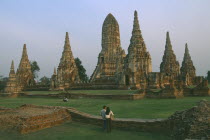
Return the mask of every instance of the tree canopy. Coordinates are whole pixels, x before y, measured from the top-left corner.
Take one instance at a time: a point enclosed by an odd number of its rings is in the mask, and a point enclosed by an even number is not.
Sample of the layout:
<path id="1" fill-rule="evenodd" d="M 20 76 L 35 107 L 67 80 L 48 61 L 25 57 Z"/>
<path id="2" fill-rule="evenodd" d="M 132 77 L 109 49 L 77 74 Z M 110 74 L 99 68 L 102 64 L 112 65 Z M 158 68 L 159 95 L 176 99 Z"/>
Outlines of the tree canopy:
<path id="1" fill-rule="evenodd" d="M 207 74 L 207 79 L 209 83 L 210 81 L 210 71 L 208 71 Z"/>
<path id="2" fill-rule="evenodd" d="M 50 85 L 50 78 L 49 78 L 45 76 L 41 77 L 43 78 L 39 78 L 41 79 L 39 80 L 41 85 L 45 85 L 46 86 Z"/>
<path id="3" fill-rule="evenodd" d="M 33 74 L 34 78 L 38 78 L 38 73 L 40 70 L 38 63 L 36 61 L 32 61 L 30 62 L 31 66 L 31 70 Z"/>
<path id="4" fill-rule="evenodd" d="M 76 59 L 75 57 L 75 62 L 78 69 L 79 76 L 81 81 L 86 82 L 89 80 L 89 79 L 86 73 L 86 70 L 83 66 L 81 60 L 77 57 Z"/>

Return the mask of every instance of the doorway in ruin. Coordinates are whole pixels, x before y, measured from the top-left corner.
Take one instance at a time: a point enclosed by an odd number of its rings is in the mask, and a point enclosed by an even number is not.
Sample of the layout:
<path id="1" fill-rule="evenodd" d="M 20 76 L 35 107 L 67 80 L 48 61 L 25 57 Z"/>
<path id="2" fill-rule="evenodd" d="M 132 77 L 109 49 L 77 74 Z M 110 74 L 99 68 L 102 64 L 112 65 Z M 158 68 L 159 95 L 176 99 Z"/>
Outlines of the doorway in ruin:
<path id="1" fill-rule="evenodd" d="M 129 79 L 129 75 L 126 75 L 125 78 L 126 86 L 129 86 L 130 84 Z"/>

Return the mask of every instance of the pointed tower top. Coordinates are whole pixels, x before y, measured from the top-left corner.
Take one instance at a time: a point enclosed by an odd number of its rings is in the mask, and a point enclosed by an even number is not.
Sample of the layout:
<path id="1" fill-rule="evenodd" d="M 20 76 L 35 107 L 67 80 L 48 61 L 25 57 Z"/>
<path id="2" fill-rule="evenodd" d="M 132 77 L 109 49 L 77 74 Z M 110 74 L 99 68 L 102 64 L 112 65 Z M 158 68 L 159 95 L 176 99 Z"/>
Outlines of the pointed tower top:
<path id="1" fill-rule="evenodd" d="M 14 65 L 14 61 L 12 59 L 10 70 L 10 74 L 15 74 Z"/>
<path id="2" fill-rule="evenodd" d="M 73 55 L 71 49 L 69 38 L 69 35 L 67 31 L 66 33 L 64 47 L 62 54 L 60 64 L 59 62 L 59 66 L 63 65 L 63 62 L 66 61 L 70 62 L 73 58 L 74 60 Z"/>
<path id="3" fill-rule="evenodd" d="M 66 51 L 70 51 L 70 46 L 71 48 L 70 44 L 69 35 L 67 31 L 66 33 L 65 40 L 64 49 L 64 53 Z"/>
<path id="4" fill-rule="evenodd" d="M 115 21 L 116 24 L 118 24 L 118 23 L 115 17 L 110 13 L 106 16 L 106 17 L 104 21 L 104 24 L 106 22 Z"/>
<path id="5" fill-rule="evenodd" d="M 182 61 L 186 61 L 190 60 L 191 62 L 191 58 L 188 47 L 188 44 L 186 42 L 185 47 L 184 60 Z"/>
<path id="6" fill-rule="evenodd" d="M 27 55 L 27 51 L 26 44 L 24 44 L 23 47 L 22 57 L 26 56 Z"/>
<path id="7" fill-rule="evenodd" d="M 69 38 L 69 35 L 67 31 L 66 34 L 66 38 Z"/>
<path id="8" fill-rule="evenodd" d="M 110 13 L 106 16 L 109 17 L 115 17 Z"/>
<path id="9" fill-rule="evenodd" d="M 135 9 L 134 13 L 134 17 L 137 17 L 138 15 L 137 11 Z"/>
<path id="10" fill-rule="evenodd" d="M 169 32 L 167 30 L 166 37 L 166 45 L 165 46 L 166 50 L 172 50 L 172 45 L 171 44 Z"/>
<path id="11" fill-rule="evenodd" d="M 12 59 L 11 68 L 9 68 L 14 70 L 14 61 Z"/>
<path id="12" fill-rule="evenodd" d="M 185 47 L 185 53 L 188 54 L 189 54 L 188 44 L 186 42 Z"/>
<path id="13" fill-rule="evenodd" d="M 26 69 L 30 71 L 31 71 L 31 67 L 28 57 L 27 51 L 26 44 L 24 44 L 23 47 L 22 55 L 19 65 L 17 73 L 18 73 L 19 70 L 23 69 L 27 70 Z"/>
<path id="14" fill-rule="evenodd" d="M 134 13 L 133 29 L 133 30 L 132 34 L 136 32 L 138 32 L 138 35 L 143 36 L 141 34 L 140 27 L 138 19 L 138 14 L 136 10 Z M 140 32 L 140 33 L 139 34 L 139 32 Z"/>
<path id="15" fill-rule="evenodd" d="M 54 67 L 54 75 L 56 75 L 56 67 Z"/>
<path id="16" fill-rule="evenodd" d="M 69 35 L 67 31 L 66 33 L 65 40 L 65 44 L 70 44 L 69 37 Z"/>
<path id="17" fill-rule="evenodd" d="M 196 70 L 193 64 L 193 62 L 190 55 L 188 47 L 188 45 L 186 42 L 185 47 L 185 51 L 182 63 L 182 66 L 180 70 L 181 70 L 181 72 L 182 76 L 186 76 L 187 72 L 189 75 L 189 76 L 193 77 L 196 76 Z"/>
<path id="18" fill-rule="evenodd" d="M 167 30 L 166 37 L 166 41 L 169 43 L 171 43 L 170 38 L 169 32 Z"/>

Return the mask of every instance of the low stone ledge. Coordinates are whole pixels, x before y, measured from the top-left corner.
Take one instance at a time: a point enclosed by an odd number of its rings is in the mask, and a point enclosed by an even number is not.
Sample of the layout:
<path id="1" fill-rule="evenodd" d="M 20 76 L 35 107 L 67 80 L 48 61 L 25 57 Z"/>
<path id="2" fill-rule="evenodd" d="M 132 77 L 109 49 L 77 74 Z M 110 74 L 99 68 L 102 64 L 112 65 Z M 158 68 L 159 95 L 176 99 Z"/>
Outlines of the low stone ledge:
<path id="1" fill-rule="evenodd" d="M 121 118 L 119 119 L 117 118 L 112 121 L 113 128 L 123 129 L 130 130 L 140 131 L 153 132 L 162 132 L 164 133 L 169 131 L 169 127 L 167 119 L 125 119 Z M 97 125 L 102 126 L 103 122 L 103 121 L 100 116 L 95 116 L 81 112 L 76 110 L 68 109 L 72 117 L 72 121 L 85 123 Z"/>

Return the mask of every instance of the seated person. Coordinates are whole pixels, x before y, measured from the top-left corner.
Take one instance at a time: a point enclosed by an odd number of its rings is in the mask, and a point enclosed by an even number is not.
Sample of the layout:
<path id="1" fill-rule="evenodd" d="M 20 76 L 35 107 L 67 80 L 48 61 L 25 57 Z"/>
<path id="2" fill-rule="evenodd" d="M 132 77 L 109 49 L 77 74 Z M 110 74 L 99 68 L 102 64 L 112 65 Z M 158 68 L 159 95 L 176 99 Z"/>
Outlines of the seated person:
<path id="1" fill-rule="evenodd" d="M 63 101 L 66 102 L 68 102 L 68 98 L 66 97 L 64 97 Z"/>

